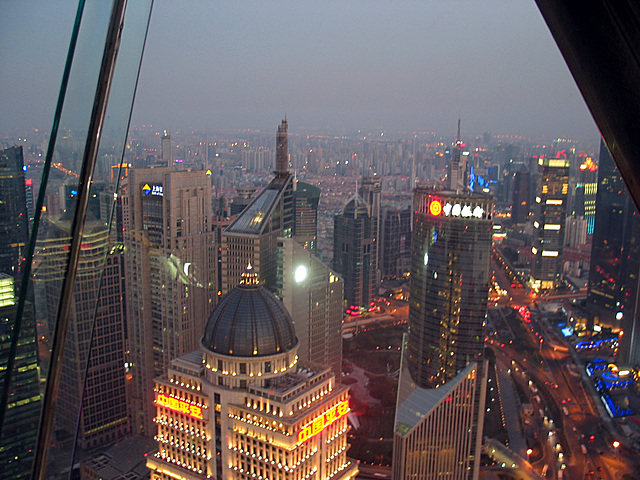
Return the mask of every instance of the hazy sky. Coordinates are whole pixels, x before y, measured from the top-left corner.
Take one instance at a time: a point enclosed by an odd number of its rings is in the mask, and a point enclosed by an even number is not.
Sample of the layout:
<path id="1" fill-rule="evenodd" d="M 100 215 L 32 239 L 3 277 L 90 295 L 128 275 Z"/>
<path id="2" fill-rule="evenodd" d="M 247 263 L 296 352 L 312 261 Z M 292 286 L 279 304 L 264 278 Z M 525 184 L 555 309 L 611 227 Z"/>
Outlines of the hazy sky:
<path id="1" fill-rule="evenodd" d="M 389 130 L 455 132 L 458 114 L 462 117 L 463 133 L 476 134 L 484 132 L 538 137 L 575 136 L 597 139 L 596 128 L 533 0 L 249 0 L 155 0 L 133 122 L 159 125 L 163 128 L 244 128 L 273 130 L 286 112 L 292 128 L 384 129 Z M 0 130 L 33 127 L 49 130 L 75 9 L 73 2 L 3 0 L 0 4 L 2 27 L 0 31 L 0 100 L 2 107 Z"/>

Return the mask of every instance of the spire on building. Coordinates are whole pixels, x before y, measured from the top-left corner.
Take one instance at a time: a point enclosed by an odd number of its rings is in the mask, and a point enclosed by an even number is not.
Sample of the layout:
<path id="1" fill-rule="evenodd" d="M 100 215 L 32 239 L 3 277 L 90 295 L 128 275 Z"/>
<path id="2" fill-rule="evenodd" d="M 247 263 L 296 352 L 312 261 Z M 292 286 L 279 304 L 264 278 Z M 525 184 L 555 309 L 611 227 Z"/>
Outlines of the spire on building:
<path id="1" fill-rule="evenodd" d="M 289 174 L 288 169 L 288 124 L 285 116 L 285 120 L 282 120 L 281 125 L 278 127 L 276 143 L 276 169 L 274 173 L 278 176 L 283 176 Z"/>
<path id="2" fill-rule="evenodd" d="M 466 146 L 461 139 L 461 121 L 459 116 L 458 123 L 457 134 L 454 149 L 452 153 L 452 157 L 449 163 L 446 187 L 448 189 L 459 193 L 468 191 L 468 187 L 466 165 L 461 161 L 462 151 L 462 147 Z"/>

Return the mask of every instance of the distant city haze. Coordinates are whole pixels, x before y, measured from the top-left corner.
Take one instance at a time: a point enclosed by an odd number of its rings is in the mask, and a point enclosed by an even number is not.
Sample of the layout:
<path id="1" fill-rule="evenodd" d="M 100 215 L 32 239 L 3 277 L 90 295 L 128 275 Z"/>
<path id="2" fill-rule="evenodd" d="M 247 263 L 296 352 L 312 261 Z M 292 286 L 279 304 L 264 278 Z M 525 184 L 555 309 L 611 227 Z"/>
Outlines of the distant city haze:
<path id="1" fill-rule="evenodd" d="M 422 1 L 408 0 L 241 1 L 183 1 L 155 0 L 134 114 L 134 123 L 157 125 L 173 129 L 249 129 L 269 131 L 286 113 L 297 129 L 428 131 L 454 134 L 458 116 L 462 116 L 463 134 L 491 133 L 539 138 L 570 137 L 596 142 L 599 133 L 533 0 Z M 4 0 L 0 6 L 4 26 L 0 30 L 0 58 L 4 67 L 0 80 L 0 139 L 12 129 L 50 129 L 77 2 L 60 2 Z"/>

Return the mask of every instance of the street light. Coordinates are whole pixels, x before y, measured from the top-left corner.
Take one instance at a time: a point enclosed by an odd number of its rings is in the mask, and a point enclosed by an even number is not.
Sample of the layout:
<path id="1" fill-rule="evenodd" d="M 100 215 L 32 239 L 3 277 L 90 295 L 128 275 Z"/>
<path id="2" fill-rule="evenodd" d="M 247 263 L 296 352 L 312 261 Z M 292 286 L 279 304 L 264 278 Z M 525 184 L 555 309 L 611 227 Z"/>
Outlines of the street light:
<path id="1" fill-rule="evenodd" d="M 613 441 L 612 445 L 614 449 L 616 449 L 620 447 L 620 442 L 616 440 L 617 441 Z"/>

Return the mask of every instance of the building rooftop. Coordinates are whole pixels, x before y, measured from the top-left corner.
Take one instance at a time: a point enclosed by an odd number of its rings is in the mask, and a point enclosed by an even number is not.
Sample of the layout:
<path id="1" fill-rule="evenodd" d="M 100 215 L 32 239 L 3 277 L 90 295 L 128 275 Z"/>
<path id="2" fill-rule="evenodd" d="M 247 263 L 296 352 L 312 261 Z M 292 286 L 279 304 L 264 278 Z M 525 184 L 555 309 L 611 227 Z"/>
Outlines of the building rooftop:
<path id="1" fill-rule="evenodd" d="M 295 347 L 298 342 L 291 317 L 282 303 L 273 294 L 257 283 L 256 275 L 249 266 L 248 273 L 243 274 L 243 282 L 231 291 L 224 297 L 211 315 L 207 323 L 202 341 L 203 347 L 214 353 L 244 357 L 268 356 L 286 352 Z"/>

